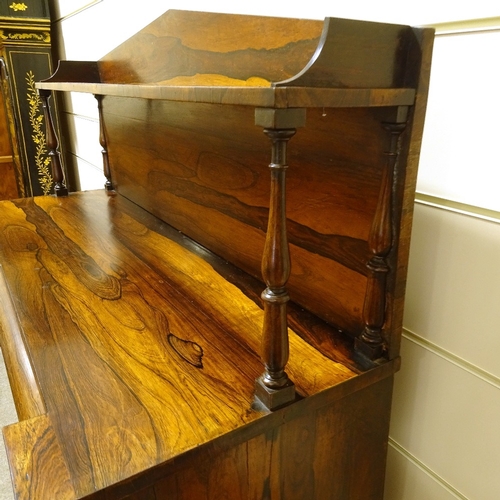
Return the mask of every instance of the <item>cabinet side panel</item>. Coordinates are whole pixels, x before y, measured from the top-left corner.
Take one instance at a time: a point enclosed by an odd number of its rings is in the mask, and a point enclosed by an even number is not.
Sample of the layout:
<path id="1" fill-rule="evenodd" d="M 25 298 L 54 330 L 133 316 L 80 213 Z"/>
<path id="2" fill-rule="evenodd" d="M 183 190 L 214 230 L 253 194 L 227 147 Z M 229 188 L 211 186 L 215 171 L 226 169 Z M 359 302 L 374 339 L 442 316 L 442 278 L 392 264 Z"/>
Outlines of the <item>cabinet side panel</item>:
<path id="1" fill-rule="evenodd" d="M 260 500 L 264 499 L 281 500 L 379 500 L 383 498 L 385 469 L 393 378 L 388 378 L 323 407 L 316 411 L 299 415 L 276 428 L 270 428 L 260 435 L 226 450 L 214 449 L 207 453 L 199 453 L 182 468 L 159 480 L 154 487 L 157 498 L 181 500 L 214 500 L 222 498 Z"/>

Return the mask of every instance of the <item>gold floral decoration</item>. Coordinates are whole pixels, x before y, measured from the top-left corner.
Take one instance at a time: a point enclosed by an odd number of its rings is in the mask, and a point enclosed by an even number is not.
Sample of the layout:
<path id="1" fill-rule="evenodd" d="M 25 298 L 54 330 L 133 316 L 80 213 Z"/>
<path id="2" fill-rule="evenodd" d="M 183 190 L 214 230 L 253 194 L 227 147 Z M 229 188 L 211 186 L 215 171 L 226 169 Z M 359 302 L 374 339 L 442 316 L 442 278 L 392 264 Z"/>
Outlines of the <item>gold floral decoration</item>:
<path id="1" fill-rule="evenodd" d="M 45 134 L 42 127 L 44 118 L 40 112 L 41 100 L 35 87 L 35 80 L 33 72 L 29 71 L 26 76 L 26 80 L 28 88 L 27 94 L 27 98 L 29 106 L 29 118 L 32 129 L 32 139 L 36 146 L 35 163 L 38 171 L 39 181 L 44 195 L 48 195 L 51 191 L 53 181 L 49 166 L 50 166 L 50 159 L 46 145 L 46 141 Z"/>
<path id="2" fill-rule="evenodd" d="M 35 33 L 15 33 L 5 32 L 4 30 L 0 30 L 0 38 L 7 41 L 13 40 L 16 41 L 22 40 L 23 41 L 28 40 L 32 40 L 41 42 L 46 43 L 50 43 L 51 39 L 49 32 Z"/>
<path id="3" fill-rule="evenodd" d="M 28 9 L 28 7 L 26 4 L 22 3 L 17 3 L 13 2 L 9 7 L 15 11 L 24 11 Z"/>

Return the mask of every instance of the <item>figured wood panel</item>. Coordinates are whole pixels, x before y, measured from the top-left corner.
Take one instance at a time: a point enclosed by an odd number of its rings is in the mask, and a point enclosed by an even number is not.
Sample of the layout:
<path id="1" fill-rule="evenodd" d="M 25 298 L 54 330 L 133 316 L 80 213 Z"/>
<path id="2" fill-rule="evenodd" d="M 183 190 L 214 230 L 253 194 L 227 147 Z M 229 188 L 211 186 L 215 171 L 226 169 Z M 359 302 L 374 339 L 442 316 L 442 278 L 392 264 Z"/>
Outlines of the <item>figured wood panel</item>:
<path id="1" fill-rule="evenodd" d="M 70 64 L 42 88 L 64 90 L 77 90 L 122 98 L 107 99 L 117 104 L 114 110 L 104 112 L 110 154 L 115 166 L 115 180 L 119 191 L 258 278 L 268 191 L 261 182 L 264 166 L 262 143 L 249 132 L 251 107 L 307 107 L 315 122 L 295 142 L 304 159 L 291 191 L 297 198 L 297 217 L 289 216 L 289 234 L 298 272 L 292 272 L 290 285 L 294 300 L 338 327 L 358 337 L 366 322 L 361 313 L 365 299 L 368 252 L 366 243 L 378 195 L 384 153 L 390 149 L 380 123 L 389 121 L 415 103 L 409 114 L 408 133 L 403 134 L 400 148 L 395 144 L 391 154 L 400 149 L 393 189 L 395 204 L 384 208 L 391 220 L 393 248 L 385 261 L 390 272 L 387 289 L 381 290 L 380 325 L 390 359 L 397 356 L 401 328 L 412 202 L 428 84 L 432 31 L 400 26 L 328 18 L 310 65 L 300 71 L 318 40 L 319 22 L 170 11 L 96 63 L 70 63 L 85 73 L 84 85 L 67 78 Z M 239 186 L 237 194 L 230 182 L 244 163 L 256 176 L 256 186 Z M 196 178 L 199 166 L 211 168 L 214 163 L 222 168 L 218 187 Z M 348 205 L 335 207 L 342 229 L 335 228 L 329 205 L 332 193 Z M 272 71 L 295 73 L 281 88 L 269 84 L 281 78 Z M 315 221 L 327 220 L 327 234 L 316 230 Z M 148 172 L 142 178 L 136 165 L 147 165 Z M 318 171 L 320 183 L 307 176 Z M 229 233 L 237 246 L 225 242 Z M 179 105 L 180 100 L 201 105 Z M 242 191 L 253 194 L 243 201 Z M 221 192 L 225 185 L 233 192 Z M 408 158 L 411 169 L 405 172 Z M 125 97 L 141 97 L 142 101 Z"/>
<path id="2" fill-rule="evenodd" d="M 390 359 L 398 355 L 400 347 L 406 288 L 406 284 L 412 225 L 416 183 L 429 86 L 434 35 L 433 30 L 425 30 L 420 35 L 421 54 L 413 63 L 420 67 L 415 105 L 410 111 L 409 122 L 405 131 L 402 136 L 399 165 L 395 180 L 395 192 L 397 193 L 395 207 L 398 240 L 395 246 L 392 272 L 389 274 L 388 287 L 392 290 L 387 299 L 387 319 L 385 328 L 389 346 L 388 354 Z"/>
<path id="3" fill-rule="evenodd" d="M 60 500 L 75 500 L 75 495 L 64 459 L 56 436 L 47 415 L 42 415 L 29 420 L 22 421 L 4 428 L 3 432 L 11 472 L 14 485 L 14 489 L 17 500 L 52 500 L 56 498 Z"/>
<path id="4" fill-rule="evenodd" d="M 411 27 L 407 26 L 332 18 L 326 18 L 321 44 L 321 48 L 303 73 L 290 81 L 280 82 L 279 85 L 314 86 L 320 87 L 365 88 L 415 87 L 415 67 L 408 63 L 412 53 L 419 48 Z"/>
<path id="5" fill-rule="evenodd" d="M 261 129 L 254 125 L 253 109 L 242 107 L 198 105 L 105 98 L 103 104 L 113 180 L 118 191 L 143 206 L 223 257 L 261 279 L 260 269 L 268 211 L 270 176 L 268 168 L 271 146 Z M 292 272 L 289 287 L 292 298 L 334 324 L 353 333 L 362 330 L 361 313 L 366 285 L 367 240 L 378 196 L 385 141 L 384 132 L 376 116 L 366 109 L 352 110 L 310 110 L 306 126 L 290 141 L 287 180 L 288 237 L 291 244 Z M 145 169 L 136 169 L 140 163 Z"/>
<path id="6" fill-rule="evenodd" d="M 7 157 L 3 159 L 3 161 L 0 157 L 0 200 L 17 198 L 19 196 L 18 191 L 15 172 L 15 166 L 13 161 L 5 161 L 13 157 Z"/>
<path id="7" fill-rule="evenodd" d="M 99 65 L 102 83 L 151 83 L 204 85 L 228 85 L 244 82 L 254 86 L 269 86 L 271 82 L 289 78 L 301 70 L 311 58 L 318 44 L 323 25 L 320 21 L 250 16 L 243 16 L 170 10 L 100 60 Z M 163 61 L 158 66 L 150 61 Z"/>
<path id="8" fill-rule="evenodd" d="M 254 380 L 263 371 L 259 357 L 262 323 L 262 309 L 237 287 L 222 276 L 223 262 L 211 264 L 202 258 L 206 252 L 192 243 L 182 245 L 165 237 L 169 233 L 180 235 L 121 197 L 108 197 L 102 192 L 90 192 L 59 199 L 49 197 L 3 202 L 0 226 L 0 257 L 12 300 L 15 304 L 27 349 L 30 353 L 53 430 L 59 441 L 77 496 L 89 495 L 167 461 L 214 439 L 225 436 L 245 425 L 266 417 L 266 412 L 252 409 Z M 348 368 L 322 354 L 290 330 L 291 356 L 288 371 L 301 397 L 311 395 L 357 376 L 353 360 Z M 226 264 L 226 274 L 230 277 L 232 268 Z"/>
<path id="9" fill-rule="evenodd" d="M 157 499 L 172 500 L 217 500 L 223 498 L 249 500 L 381 500 L 383 496 L 383 486 L 387 448 L 386 442 L 389 423 L 392 376 L 360 391 L 311 411 L 302 412 L 280 425 L 270 427 L 259 435 L 225 450 L 218 450 L 214 446 L 210 451 L 196 455 L 181 469 L 158 481 L 149 491 L 154 491 Z"/>
<path id="10" fill-rule="evenodd" d="M 98 61 L 101 82 L 110 84 L 151 83 L 166 85 L 233 86 L 268 87 L 273 83 L 306 87 L 331 88 L 371 88 L 416 87 L 415 71 L 411 64 L 412 54 L 419 49 L 413 29 L 407 26 L 328 18 L 324 22 L 307 20 L 191 12 L 170 10 Z M 160 65 L 149 63 L 157 60 L 165 61 Z"/>
<path id="11" fill-rule="evenodd" d="M 10 141 L 10 133 L 8 120 L 3 95 L 0 88 L 0 200 L 16 198 L 19 196 L 16 178 L 16 174 L 12 148 Z"/>
<path id="12" fill-rule="evenodd" d="M 15 307 L 11 299 L 8 286 L 1 267 L 0 268 L 0 344 L 8 373 L 10 386 L 12 391 L 18 417 L 21 420 L 28 419 L 45 413 L 46 411 L 29 355 L 24 342 Z"/>

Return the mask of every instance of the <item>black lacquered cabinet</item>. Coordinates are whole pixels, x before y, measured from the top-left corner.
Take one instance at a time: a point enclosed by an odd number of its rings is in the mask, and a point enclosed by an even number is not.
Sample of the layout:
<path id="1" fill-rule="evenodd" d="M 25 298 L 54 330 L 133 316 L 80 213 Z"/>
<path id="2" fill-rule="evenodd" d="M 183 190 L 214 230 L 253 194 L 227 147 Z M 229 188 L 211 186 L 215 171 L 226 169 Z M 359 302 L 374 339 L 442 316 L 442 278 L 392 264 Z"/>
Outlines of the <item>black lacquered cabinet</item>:
<path id="1" fill-rule="evenodd" d="M 0 183 L 6 188 L 0 191 L 1 198 L 49 194 L 53 184 L 47 147 L 45 141 L 45 126 L 40 98 L 35 88 L 35 82 L 46 78 L 53 73 L 51 50 L 50 12 L 47 0 L 26 0 L 22 2 L 15 2 L 9 0 L 0 4 L 0 30 L 1 90 L 2 122 L 1 127 L 5 152 L 1 150 Z M 57 122 L 57 108 L 54 113 Z"/>

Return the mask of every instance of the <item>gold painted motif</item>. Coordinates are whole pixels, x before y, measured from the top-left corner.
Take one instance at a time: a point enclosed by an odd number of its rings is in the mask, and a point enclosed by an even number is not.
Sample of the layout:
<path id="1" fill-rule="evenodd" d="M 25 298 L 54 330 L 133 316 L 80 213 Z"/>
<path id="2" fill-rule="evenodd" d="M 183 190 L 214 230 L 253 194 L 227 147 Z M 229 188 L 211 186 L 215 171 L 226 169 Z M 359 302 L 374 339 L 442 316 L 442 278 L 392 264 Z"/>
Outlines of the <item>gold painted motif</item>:
<path id="1" fill-rule="evenodd" d="M 31 40 L 40 41 L 46 43 L 50 43 L 51 39 L 49 32 L 35 33 L 15 33 L 5 32 L 4 30 L 0 30 L 0 38 L 4 40 L 15 40 L 19 41 L 26 40 Z"/>
<path id="2" fill-rule="evenodd" d="M 29 71 L 26 76 L 26 80 L 28 88 L 27 94 L 27 98 L 29 106 L 29 118 L 32 129 L 32 139 L 36 146 L 35 161 L 38 173 L 38 179 L 44 195 L 50 194 L 53 182 L 52 176 L 50 170 L 50 160 L 46 144 L 45 134 L 42 127 L 44 118 L 40 111 L 41 104 L 41 100 L 35 87 L 35 80 L 33 72 Z"/>
<path id="3" fill-rule="evenodd" d="M 14 10 L 15 12 L 20 11 L 25 11 L 29 8 L 28 7 L 26 4 L 22 3 L 16 3 L 14 2 L 8 7 Z"/>

